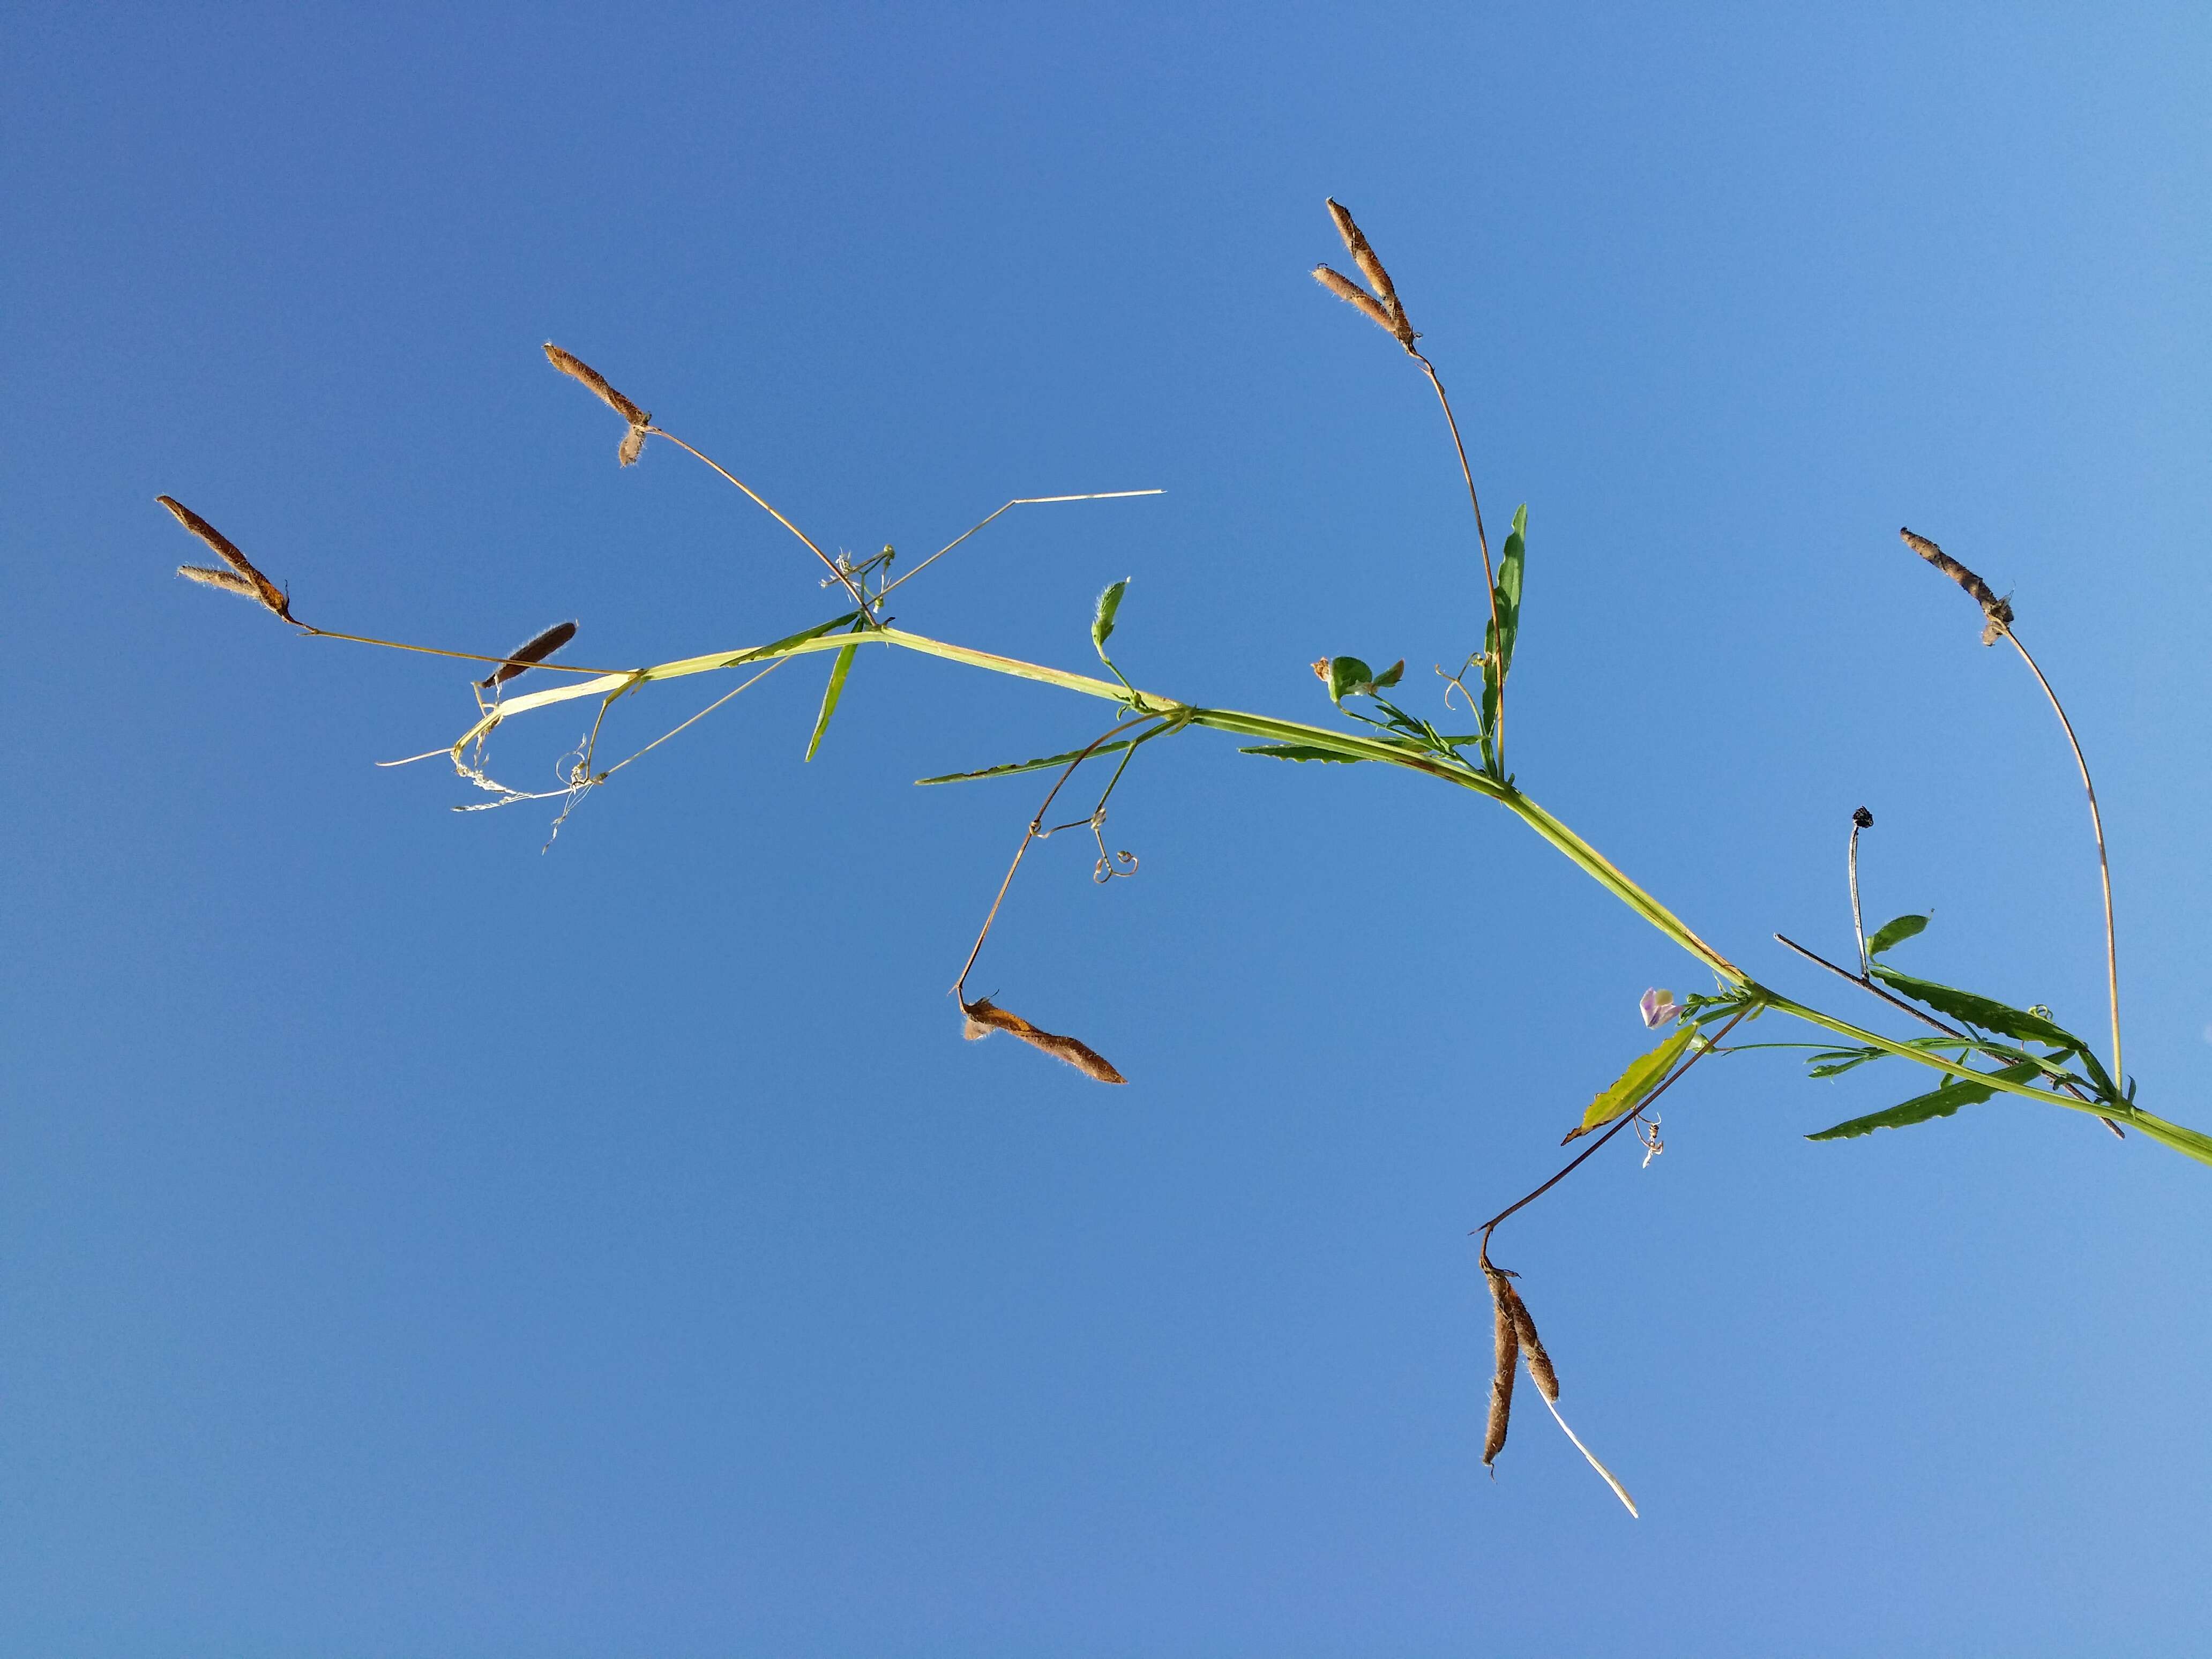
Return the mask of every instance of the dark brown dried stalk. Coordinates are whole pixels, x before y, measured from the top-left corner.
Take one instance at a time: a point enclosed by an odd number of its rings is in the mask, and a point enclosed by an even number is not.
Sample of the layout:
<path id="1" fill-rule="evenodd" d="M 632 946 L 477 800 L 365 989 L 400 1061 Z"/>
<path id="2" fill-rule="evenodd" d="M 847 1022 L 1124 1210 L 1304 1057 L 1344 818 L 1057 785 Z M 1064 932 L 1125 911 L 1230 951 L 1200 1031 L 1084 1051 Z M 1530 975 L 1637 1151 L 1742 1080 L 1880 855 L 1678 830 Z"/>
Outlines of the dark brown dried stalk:
<path id="1" fill-rule="evenodd" d="M 1920 556 L 1955 581 L 1981 608 L 1987 620 L 1981 641 L 1986 647 L 2008 630 L 2014 617 L 2008 601 L 1996 595 L 1981 577 L 1945 553 L 1937 544 L 1904 527 L 1899 532 L 1905 543 Z"/>
<path id="2" fill-rule="evenodd" d="M 477 684 L 486 690 L 510 680 L 571 641 L 577 631 L 576 623 L 568 620 L 547 629 L 511 653 L 507 659 L 489 676 Z"/>
<path id="3" fill-rule="evenodd" d="M 618 451 L 618 463 L 625 467 L 635 463 L 641 454 L 653 417 L 617 390 L 586 363 L 549 341 L 543 346 L 547 357 L 556 368 L 584 384 L 626 421 L 629 426 Z"/>
<path id="4" fill-rule="evenodd" d="M 1066 1062 L 1097 1080 L 1115 1085 L 1126 1084 L 1126 1079 L 1109 1062 L 1079 1039 L 1043 1030 L 1018 1016 L 1000 1008 L 985 997 L 972 1003 L 963 1000 L 961 1006 L 967 1020 L 963 1035 L 970 1041 L 982 1038 L 994 1030 L 1006 1030 L 1027 1043 Z"/>
<path id="5" fill-rule="evenodd" d="M 1519 1352 L 1518 1327 L 1505 1298 L 1512 1293 L 1502 1273 L 1485 1263 L 1484 1271 L 1493 1296 L 1496 1367 L 1491 1392 L 1483 1463 L 1494 1473 L 1494 1461 L 1506 1443 Z"/>
<path id="6" fill-rule="evenodd" d="M 190 532 L 226 562 L 236 574 L 200 567 L 179 567 L 179 574 L 200 583 L 252 597 L 273 613 L 288 622 L 295 620 L 289 611 L 289 596 L 248 561 L 239 549 L 200 516 L 173 498 L 162 494 L 155 498 Z"/>

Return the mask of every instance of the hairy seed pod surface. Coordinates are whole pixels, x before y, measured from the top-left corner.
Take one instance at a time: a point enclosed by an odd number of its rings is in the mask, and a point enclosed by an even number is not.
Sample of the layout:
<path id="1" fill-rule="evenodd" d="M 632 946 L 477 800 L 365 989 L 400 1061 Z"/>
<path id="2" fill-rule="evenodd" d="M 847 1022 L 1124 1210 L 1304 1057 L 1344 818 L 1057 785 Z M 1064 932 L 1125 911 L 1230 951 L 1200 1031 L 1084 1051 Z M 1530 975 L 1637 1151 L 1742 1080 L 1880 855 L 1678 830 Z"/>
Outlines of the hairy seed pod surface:
<path id="1" fill-rule="evenodd" d="M 1115 1085 L 1126 1084 L 1126 1079 L 1113 1066 L 1079 1039 L 1046 1031 L 986 999 L 960 1004 L 964 1016 L 963 1036 L 972 1041 L 988 1035 L 991 1030 L 1003 1030 L 1072 1066 L 1097 1080 Z"/>
<path id="2" fill-rule="evenodd" d="M 1317 282 L 1334 295 L 1359 309 L 1382 328 L 1395 336 L 1399 333 L 1399 324 L 1390 311 L 1352 280 L 1323 264 L 1316 267 L 1312 273 Z"/>
<path id="3" fill-rule="evenodd" d="M 1504 1302 L 1513 1321 L 1518 1341 L 1530 1376 L 1542 1397 L 1548 1402 L 1556 1403 L 1560 1393 L 1555 1370 L 1542 1343 L 1525 1303 L 1515 1288 L 1508 1282 L 1504 1287 Z"/>
<path id="4" fill-rule="evenodd" d="M 539 662 L 569 642 L 578 630 L 575 622 L 562 622 L 544 630 L 508 654 L 510 658 L 477 684 L 489 690 L 525 672 L 530 665 Z"/>
<path id="5" fill-rule="evenodd" d="M 163 495 L 156 498 L 184 527 L 230 566 L 242 581 L 235 582 L 211 580 L 222 574 L 195 567 L 179 567 L 179 573 L 210 586 L 251 595 L 279 617 L 291 622 L 288 595 L 248 561 L 240 550 L 205 520 L 172 497 Z"/>
<path id="6" fill-rule="evenodd" d="M 612 386 L 597 371 L 570 353 L 548 341 L 543 349 L 554 368 L 584 384 L 635 428 L 651 426 L 651 416 Z"/>
<path id="7" fill-rule="evenodd" d="M 1494 1299 L 1495 1370 L 1490 1395 L 1483 1463 L 1491 1468 L 1507 1440 L 1519 1352 L 1516 1323 L 1498 1289 L 1504 1282 L 1503 1275 L 1486 1267 L 1485 1270 Z"/>
<path id="8" fill-rule="evenodd" d="M 1900 528 L 1900 537 L 1915 553 L 1956 582 L 1982 608 L 1987 622 L 1981 639 L 1984 647 L 1994 643 L 2015 618 L 2008 600 L 1996 596 L 1980 576 L 1944 552 L 1937 544 L 1905 528 Z"/>

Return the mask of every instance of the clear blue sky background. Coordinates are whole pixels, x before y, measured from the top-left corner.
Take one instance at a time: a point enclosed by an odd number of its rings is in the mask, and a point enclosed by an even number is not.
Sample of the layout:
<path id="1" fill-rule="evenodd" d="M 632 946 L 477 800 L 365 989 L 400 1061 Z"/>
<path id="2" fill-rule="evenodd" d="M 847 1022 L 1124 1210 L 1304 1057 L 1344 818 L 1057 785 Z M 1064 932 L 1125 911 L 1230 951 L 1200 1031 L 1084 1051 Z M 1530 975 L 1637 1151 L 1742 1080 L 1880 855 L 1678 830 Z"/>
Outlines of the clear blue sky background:
<path id="1" fill-rule="evenodd" d="M 369 766 L 449 740 L 472 707 L 456 666 L 314 641 L 168 574 L 196 551 L 151 499 L 172 492 L 227 529 L 326 625 L 493 651 L 574 615 L 578 661 L 626 664 L 768 640 L 832 612 L 803 549 L 676 451 L 616 470 L 617 422 L 538 356 L 560 340 L 834 545 L 927 551 L 1011 495 L 1160 486 L 1164 497 L 1012 514 L 901 595 L 906 626 L 1080 669 L 1091 595 L 1128 574 L 1121 660 L 1164 693 L 1323 719 L 1315 656 L 1407 657 L 1414 707 L 1479 638 L 1480 582 L 1437 412 L 1388 339 L 1312 286 L 1334 191 L 1367 224 L 1461 404 L 1493 527 L 1527 500 L 1531 552 L 1513 732 L 1519 778 L 1753 972 L 1836 1000 L 1769 933 L 1849 950 L 1841 857 L 1850 809 L 1869 805 L 1869 908 L 1936 912 L 1910 964 L 2102 1028 L 2101 937 L 2086 818 L 2055 724 L 2015 659 L 1977 647 L 1973 609 L 1898 545 L 1906 521 L 2010 590 L 2098 764 L 2113 833 L 2131 1066 L 2156 1109 L 2212 1125 L 2204 842 L 2212 27 L 2201 8 L 1007 7 L 13 9 L 4 26 L 0 510 L 10 738 L 0 1237 L 0 1619 L 10 1651 L 59 1655 L 2192 1653 L 2204 1641 L 2210 1171 L 2072 1115 L 1990 1105 L 1910 1133 L 1815 1146 L 1800 1137 L 1918 1085 L 1879 1071 L 1814 1085 L 1774 1054 L 1707 1068 L 1664 1107 L 1668 1152 L 1644 1171 L 1625 1139 L 1504 1233 L 1584 1433 L 1644 1503 L 1632 1522 L 1529 1401 L 1492 1484 L 1479 1464 L 1490 1316 L 1466 1229 L 1551 1171 L 1563 1127 L 1642 1042 L 1636 996 L 1696 970 L 1504 813 L 1411 778 L 1249 761 L 1206 733 L 1147 750 L 1111 823 L 1143 873 L 1101 891 L 1073 836 L 1032 856 L 978 975 L 1013 1008 L 1097 1043 L 1133 1081 L 1108 1091 L 1007 1040 L 963 1045 L 945 991 L 1038 793 L 1030 780 L 916 792 L 911 779 L 1082 742 L 1098 707 L 915 659 L 864 659 L 821 757 L 799 763 L 823 661 L 796 665 L 620 775 L 541 857 L 550 806 L 465 817 L 449 773 Z M 580 725 L 567 710 L 501 733 L 502 772 L 540 781 Z M 698 681 L 623 705 L 617 738 L 641 742 L 706 701 Z"/>

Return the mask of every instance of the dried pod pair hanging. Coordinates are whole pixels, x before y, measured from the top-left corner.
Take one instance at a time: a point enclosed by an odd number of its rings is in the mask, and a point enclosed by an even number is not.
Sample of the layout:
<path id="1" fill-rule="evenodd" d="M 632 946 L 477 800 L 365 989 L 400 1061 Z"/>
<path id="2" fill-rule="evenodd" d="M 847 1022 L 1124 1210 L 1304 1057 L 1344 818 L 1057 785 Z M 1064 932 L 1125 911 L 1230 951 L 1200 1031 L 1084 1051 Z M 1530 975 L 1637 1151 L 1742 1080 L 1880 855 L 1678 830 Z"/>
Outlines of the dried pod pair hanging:
<path id="1" fill-rule="evenodd" d="M 228 570 L 192 566 L 179 566 L 178 574 L 194 581 L 252 599 L 284 621 L 297 623 L 289 610 L 289 595 L 250 562 L 238 548 L 200 516 L 173 498 L 162 494 L 155 498 L 191 532 L 228 565 Z"/>
<path id="2" fill-rule="evenodd" d="M 1395 337 L 1408 353 L 1413 353 L 1417 335 L 1407 319 L 1389 276 L 1348 210 L 1332 198 L 1326 204 L 1346 249 L 1372 292 L 1324 264 L 1315 267 L 1313 276 L 1326 289 L 1358 308 Z"/>
<path id="3" fill-rule="evenodd" d="M 1577 1437 L 1558 1411 L 1559 1388 L 1557 1375 L 1528 1307 L 1511 1282 L 1513 1273 L 1492 1265 L 1486 1256 L 1480 1263 L 1493 1298 L 1496 1365 L 1491 1395 L 1484 1462 L 1494 1473 L 1494 1461 L 1507 1440 L 1516 1363 L 1524 1363 L 1539 1394 L 1563 1431 L 1605 1481 L 1633 1517 L 1639 1512 L 1626 1489 Z"/>

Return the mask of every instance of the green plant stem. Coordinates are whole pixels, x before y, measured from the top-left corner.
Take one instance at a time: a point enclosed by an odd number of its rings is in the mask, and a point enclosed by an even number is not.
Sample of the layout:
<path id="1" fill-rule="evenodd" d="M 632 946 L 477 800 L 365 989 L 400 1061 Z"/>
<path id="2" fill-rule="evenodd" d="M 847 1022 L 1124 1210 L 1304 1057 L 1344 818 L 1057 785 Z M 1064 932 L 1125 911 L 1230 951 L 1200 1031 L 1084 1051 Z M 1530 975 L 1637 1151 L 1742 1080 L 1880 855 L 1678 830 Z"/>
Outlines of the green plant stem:
<path id="1" fill-rule="evenodd" d="M 2011 1095 L 2097 1116 L 2113 1115 L 2160 1143 L 2212 1166 L 2212 1138 L 2136 1107 L 2082 1102 L 1998 1077 L 1832 1017 L 1759 985 L 1577 834 L 1516 787 L 1431 751 L 1335 728 L 1232 710 L 1201 708 L 1099 679 L 884 627 L 863 635 L 821 635 L 778 646 L 714 653 L 539 690 L 493 707 L 451 747 L 454 757 L 506 720 L 530 710 L 587 696 L 608 696 L 648 683 L 863 644 L 898 647 L 1115 702 L 1137 711 L 1244 736 L 1320 749 L 1356 761 L 1372 761 L 1425 774 L 1484 795 L 1505 807 L 1654 928 L 1705 964 L 1733 988 L 1756 996 L 1764 1006 L 1883 1053 Z"/>

